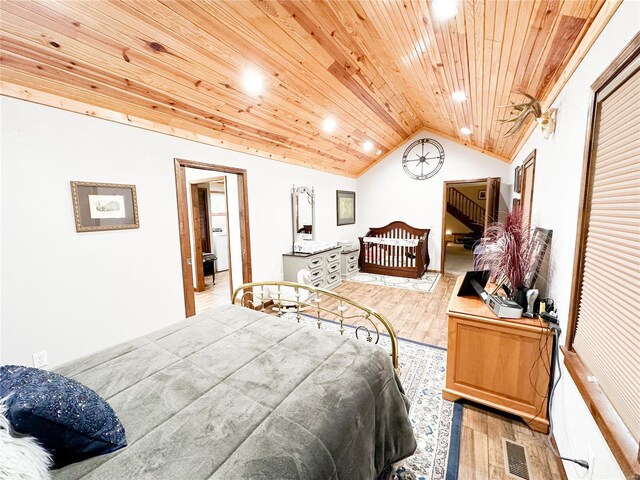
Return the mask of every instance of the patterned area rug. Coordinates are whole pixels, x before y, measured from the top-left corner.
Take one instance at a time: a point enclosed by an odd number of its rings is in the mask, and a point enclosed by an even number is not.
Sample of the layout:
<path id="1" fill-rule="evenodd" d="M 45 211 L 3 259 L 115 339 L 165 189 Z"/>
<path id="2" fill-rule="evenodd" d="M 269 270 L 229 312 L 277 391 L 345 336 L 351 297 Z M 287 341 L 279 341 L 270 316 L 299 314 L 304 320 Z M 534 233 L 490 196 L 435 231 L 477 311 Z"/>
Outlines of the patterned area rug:
<path id="1" fill-rule="evenodd" d="M 445 383 L 446 349 L 399 338 L 399 362 L 402 383 L 411 405 L 410 416 L 418 446 L 414 455 L 393 465 L 386 478 L 393 480 L 422 480 L 433 479 L 456 480 L 460 447 L 460 436 L 462 413 L 462 405 L 449 402 L 441 399 L 441 390 Z M 339 335 L 339 326 L 336 322 L 324 320 L 321 329 Z M 301 322 L 309 324 L 313 328 L 317 328 L 316 318 L 302 314 Z M 380 346 L 389 351 L 389 337 L 383 334 L 379 342 Z M 354 336 L 354 328 L 345 325 L 345 335 Z M 282 316 L 296 322 L 295 314 L 289 313 Z"/>
<path id="2" fill-rule="evenodd" d="M 440 273 L 429 272 L 425 273 L 421 279 L 399 277 L 366 273 L 358 272 L 345 280 L 362 283 L 410 290 L 428 293 L 433 292 L 440 276 Z"/>

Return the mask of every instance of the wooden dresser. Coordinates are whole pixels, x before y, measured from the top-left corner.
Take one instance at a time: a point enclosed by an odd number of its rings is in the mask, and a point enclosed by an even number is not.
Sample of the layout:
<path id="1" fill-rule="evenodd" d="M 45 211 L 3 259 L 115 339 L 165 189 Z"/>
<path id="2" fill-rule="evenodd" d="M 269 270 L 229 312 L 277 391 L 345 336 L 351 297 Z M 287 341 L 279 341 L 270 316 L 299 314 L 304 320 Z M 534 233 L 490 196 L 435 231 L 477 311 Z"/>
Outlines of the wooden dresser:
<path id="1" fill-rule="evenodd" d="M 547 417 L 547 398 L 550 382 L 549 369 L 553 344 L 552 333 L 540 319 L 500 319 L 477 297 L 458 297 L 457 293 L 462 281 L 460 277 L 453 291 L 448 308 L 448 344 L 446 385 L 442 392 L 444 400 L 454 401 L 464 398 L 520 417 L 535 430 L 547 433 L 549 424 Z"/>

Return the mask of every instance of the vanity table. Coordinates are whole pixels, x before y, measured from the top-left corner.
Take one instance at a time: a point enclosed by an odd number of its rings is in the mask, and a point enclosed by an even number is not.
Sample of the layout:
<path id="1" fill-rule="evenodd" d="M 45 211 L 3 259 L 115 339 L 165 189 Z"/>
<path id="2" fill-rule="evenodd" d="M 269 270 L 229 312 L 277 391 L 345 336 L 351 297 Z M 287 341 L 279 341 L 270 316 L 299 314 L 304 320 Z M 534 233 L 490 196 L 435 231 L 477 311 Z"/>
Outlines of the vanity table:
<path id="1" fill-rule="evenodd" d="M 341 256 L 342 248 L 334 242 L 316 241 L 315 206 L 315 192 L 313 187 L 299 186 L 294 185 L 291 190 L 292 220 L 292 248 L 290 252 L 283 254 L 283 275 L 285 281 L 298 282 L 298 274 L 300 270 L 308 270 L 311 275 L 311 285 L 317 288 L 332 289 L 339 285 L 342 281 L 341 272 Z M 357 254 L 355 259 L 357 267 Z"/>
<path id="2" fill-rule="evenodd" d="M 305 269 L 311 271 L 311 285 L 317 288 L 332 289 L 339 285 L 342 282 L 340 270 L 341 262 L 341 247 L 334 247 L 323 251 L 312 253 L 306 253 L 292 252 L 283 254 L 283 269 L 285 281 L 297 282 L 297 275 L 300 270 Z"/>

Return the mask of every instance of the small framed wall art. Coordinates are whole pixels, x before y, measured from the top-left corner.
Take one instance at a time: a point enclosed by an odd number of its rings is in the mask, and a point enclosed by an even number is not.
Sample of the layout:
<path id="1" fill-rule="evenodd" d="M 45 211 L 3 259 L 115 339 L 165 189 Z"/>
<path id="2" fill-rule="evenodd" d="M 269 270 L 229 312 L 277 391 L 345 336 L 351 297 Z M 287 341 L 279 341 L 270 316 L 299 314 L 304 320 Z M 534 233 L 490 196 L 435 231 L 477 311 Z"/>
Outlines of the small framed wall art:
<path id="1" fill-rule="evenodd" d="M 135 185 L 114 184 L 71 181 L 71 186 L 76 232 L 84 232 L 127 229 L 139 228 L 136 189 Z"/>
<path id="2" fill-rule="evenodd" d="M 478 200 L 486 200 L 486 190 L 479 190 L 478 193 Z"/>
<path id="3" fill-rule="evenodd" d="M 515 168 L 514 173 L 514 192 L 517 193 L 521 193 L 522 181 L 522 166 L 519 166 Z"/>
<path id="4" fill-rule="evenodd" d="M 518 198 L 513 198 L 512 203 L 512 210 L 516 208 L 520 207 L 520 199 Z"/>
<path id="5" fill-rule="evenodd" d="M 336 193 L 337 221 L 337 226 L 355 224 L 355 213 L 356 205 L 355 192 L 351 191 L 345 191 L 337 190 Z"/>

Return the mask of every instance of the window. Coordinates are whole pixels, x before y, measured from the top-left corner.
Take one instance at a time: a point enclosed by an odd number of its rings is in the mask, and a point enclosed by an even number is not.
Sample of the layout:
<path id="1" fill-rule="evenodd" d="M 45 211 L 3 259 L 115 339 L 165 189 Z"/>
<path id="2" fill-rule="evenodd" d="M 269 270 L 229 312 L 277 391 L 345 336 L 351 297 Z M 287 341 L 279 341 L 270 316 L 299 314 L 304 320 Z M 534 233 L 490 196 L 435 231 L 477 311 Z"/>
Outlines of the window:
<path id="1" fill-rule="evenodd" d="M 210 192 L 210 196 L 211 206 L 210 204 L 211 215 L 226 215 L 226 196 L 224 192 Z"/>
<path id="2" fill-rule="evenodd" d="M 575 264 L 573 292 L 565 362 L 579 389 L 594 411 L 594 417 L 626 475 L 639 474 L 638 456 L 640 449 L 640 322 L 640 82 L 640 41 L 627 48 L 622 59 L 617 59 L 594 85 L 594 99 L 582 190 L 582 197 Z M 596 376 L 597 382 L 587 382 L 586 375 Z"/>

